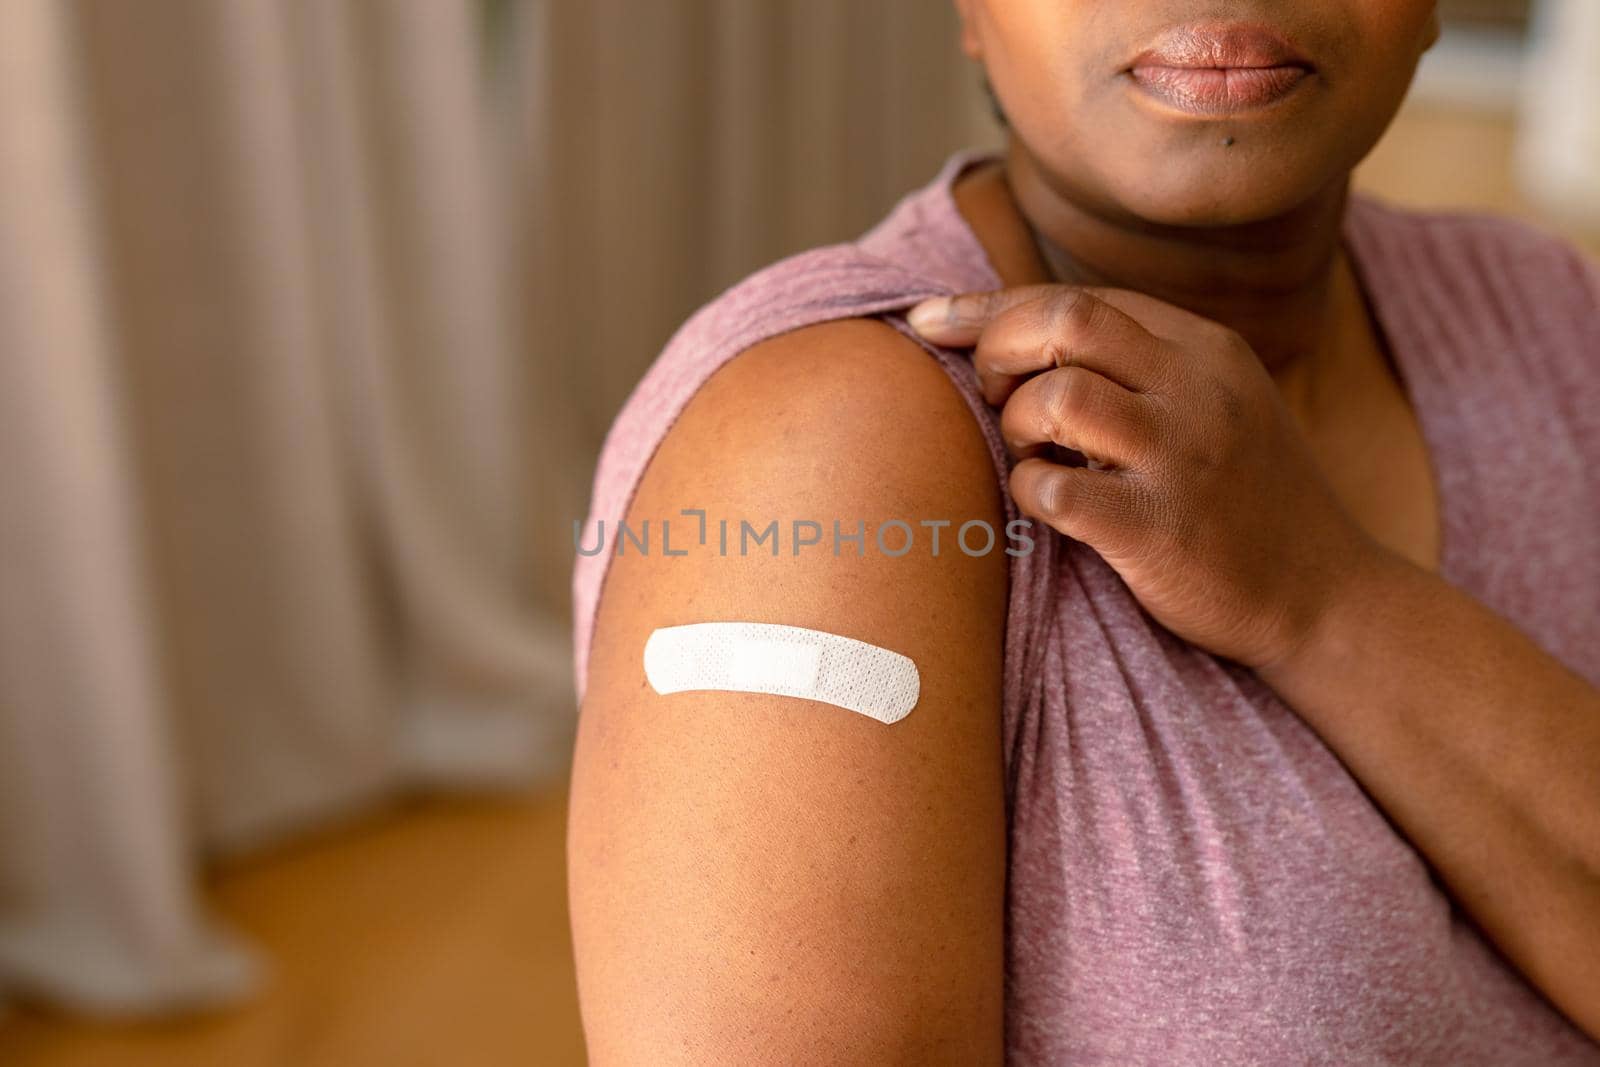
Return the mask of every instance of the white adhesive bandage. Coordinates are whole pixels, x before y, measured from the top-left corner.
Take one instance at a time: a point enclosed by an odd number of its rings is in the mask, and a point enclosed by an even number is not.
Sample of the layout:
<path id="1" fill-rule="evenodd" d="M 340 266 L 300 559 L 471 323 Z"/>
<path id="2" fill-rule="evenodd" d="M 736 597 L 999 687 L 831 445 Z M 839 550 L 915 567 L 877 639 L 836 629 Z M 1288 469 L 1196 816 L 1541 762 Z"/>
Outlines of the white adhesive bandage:
<path id="1" fill-rule="evenodd" d="M 762 693 L 814 699 L 863 714 L 887 724 L 901 720 L 916 706 L 920 691 L 920 676 L 914 663 L 904 655 L 864 642 L 825 632 L 777 624 L 716 622 L 660 628 L 652 633 L 643 651 L 646 677 L 656 691 L 663 695 L 696 689 Z"/>

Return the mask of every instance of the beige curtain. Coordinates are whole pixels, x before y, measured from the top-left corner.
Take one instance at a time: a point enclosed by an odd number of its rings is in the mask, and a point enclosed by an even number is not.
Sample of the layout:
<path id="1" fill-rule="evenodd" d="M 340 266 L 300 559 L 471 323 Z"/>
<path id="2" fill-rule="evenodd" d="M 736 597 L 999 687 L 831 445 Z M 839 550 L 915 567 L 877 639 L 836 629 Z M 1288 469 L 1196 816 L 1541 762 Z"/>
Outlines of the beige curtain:
<path id="1" fill-rule="evenodd" d="M 572 712 L 565 637 L 529 596 L 527 479 L 530 378 L 508 267 L 514 260 L 503 142 L 491 120 L 479 6 L 466 0 L 160 0 L 8 0 L 0 6 L 0 986 L 112 1011 L 227 998 L 248 987 L 251 960 L 198 914 L 192 880 L 199 851 L 239 849 L 351 810 L 407 783 L 528 783 L 564 761 Z"/>
<path id="2" fill-rule="evenodd" d="M 996 138 L 973 68 L 960 57 L 951 5 L 940 0 L 7 0 L 0 4 L 0 988 L 114 1013 L 201 1004 L 247 994 L 257 969 L 248 947 L 208 921 L 194 880 L 202 860 L 321 824 L 414 784 L 520 786 L 562 769 L 573 715 L 566 619 L 573 522 L 585 512 L 593 460 L 613 413 L 679 322 L 726 285 L 779 256 L 860 233 L 958 147 Z"/>
<path id="3" fill-rule="evenodd" d="M 1600 232 L 1600 4 L 1592 0 L 1537 0 L 1531 46 L 1526 62 L 1516 147 L 1517 174 L 1522 188 L 1551 217 L 1592 232 Z"/>

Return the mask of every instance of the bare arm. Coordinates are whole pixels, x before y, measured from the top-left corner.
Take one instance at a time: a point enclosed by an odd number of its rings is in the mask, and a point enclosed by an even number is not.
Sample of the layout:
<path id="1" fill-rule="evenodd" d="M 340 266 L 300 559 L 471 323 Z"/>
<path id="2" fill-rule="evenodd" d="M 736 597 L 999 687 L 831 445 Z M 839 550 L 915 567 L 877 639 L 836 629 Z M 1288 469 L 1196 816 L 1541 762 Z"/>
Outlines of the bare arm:
<path id="1" fill-rule="evenodd" d="M 703 387 L 656 454 L 630 509 L 630 525 L 653 520 L 653 554 L 614 558 L 597 619 L 572 786 L 569 849 L 572 914 L 585 1028 L 593 1064 L 997 1064 L 1001 1061 L 1004 841 L 999 715 L 1005 564 L 1001 502 L 984 442 L 955 389 L 921 349 L 883 324 L 848 320 L 787 333 L 741 354 Z M 844 634 L 910 655 L 922 674 L 921 702 L 892 727 L 830 705 L 786 697 L 705 692 L 658 696 L 642 676 L 642 646 L 655 627 L 701 621 L 777 622 Z M 969 558 L 953 545 L 957 526 L 969 518 L 987 520 L 1002 538 L 993 553 Z M 878 552 L 873 532 L 890 518 L 911 524 L 916 546 L 900 559 Z M 739 520 L 760 529 L 776 518 L 783 538 L 776 559 L 766 546 L 738 555 Z M 824 542 L 792 556 L 789 523 L 801 518 L 822 524 Z M 866 555 L 847 542 L 833 554 L 833 519 L 848 533 L 867 523 Z M 704 549 L 682 508 L 706 508 L 710 535 Z M 657 522 L 666 516 L 683 558 L 661 555 Z M 935 556 L 923 520 L 951 520 Z M 729 555 L 718 554 L 718 521 L 730 519 Z"/>

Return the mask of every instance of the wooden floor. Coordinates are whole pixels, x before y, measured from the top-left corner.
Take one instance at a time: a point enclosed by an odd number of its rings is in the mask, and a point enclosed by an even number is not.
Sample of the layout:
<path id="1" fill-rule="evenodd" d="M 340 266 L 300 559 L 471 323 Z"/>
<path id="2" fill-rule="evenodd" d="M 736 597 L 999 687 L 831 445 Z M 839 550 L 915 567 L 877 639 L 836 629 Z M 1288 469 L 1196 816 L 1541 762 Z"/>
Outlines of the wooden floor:
<path id="1" fill-rule="evenodd" d="M 564 901 L 563 798 L 559 792 L 525 802 L 438 801 L 419 804 L 229 871 L 212 889 L 216 909 L 259 945 L 277 970 L 266 991 L 247 1007 L 204 1020 L 140 1026 L 98 1026 L 24 1012 L 0 1027 L 0 1063 L 10 1067 L 477 1067 L 530 1064 L 557 1067 L 583 1063 Z M 1408 110 L 1357 176 L 1362 186 L 1417 206 L 1488 208 L 1537 219 L 1514 190 L 1509 163 L 1510 130 L 1506 122 L 1477 115 Z M 1568 234 L 1599 250 L 1593 236 Z"/>
<path id="2" fill-rule="evenodd" d="M 261 995 L 242 1008 L 199 1020 L 143 1025 L 92 1025 L 23 1012 L 0 1026 L 0 1064 L 10 1067 L 497 1067 L 508 1064 L 565 1067 L 583 1063 L 564 897 L 564 790 L 523 801 L 444 800 L 416 803 L 225 872 L 212 889 L 213 908 L 261 947 L 273 970 Z"/>

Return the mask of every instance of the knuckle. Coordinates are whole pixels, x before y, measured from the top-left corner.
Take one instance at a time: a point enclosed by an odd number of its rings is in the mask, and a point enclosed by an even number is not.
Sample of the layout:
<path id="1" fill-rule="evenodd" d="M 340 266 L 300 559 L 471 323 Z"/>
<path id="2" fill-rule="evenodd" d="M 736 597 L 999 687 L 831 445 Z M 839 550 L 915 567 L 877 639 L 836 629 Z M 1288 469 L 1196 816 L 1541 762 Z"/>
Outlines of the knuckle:
<path id="1" fill-rule="evenodd" d="M 1120 498 L 1105 475 L 1088 475 L 1080 468 L 1064 468 L 1036 461 L 1015 471 L 1013 490 L 1018 499 L 1038 518 L 1054 529 L 1078 539 L 1092 536 L 1097 542 L 1115 538 L 1120 530 L 1130 528 L 1135 524 L 1131 506 L 1119 506 Z"/>
<path id="2" fill-rule="evenodd" d="M 1056 527 L 1071 526 L 1076 518 L 1080 504 L 1079 497 L 1065 474 L 1058 472 L 1048 476 L 1039 477 L 1034 484 L 1035 503 L 1044 518 Z"/>
<path id="3" fill-rule="evenodd" d="M 1053 333 L 1067 337 L 1081 337 L 1093 328 L 1098 312 L 1099 300 L 1082 288 L 1065 288 L 1057 290 L 1049 305 L 1050 325 Z"/>
<path id="4" fill-rule="evenodd" d="M 1091 373 L 1081 368 L 1067 367 L 1048 374 L 1048 385 L 1043 401 L 1043 412 L 1053 440 L 1060 441 L 1076 422 L 1093 417 L 1096 404 Z"/>
<path id="5" fill-rule="evenodd" d="M 1071 347 L 1064 338 L 1055 332 L 1048 333 L 1042 348 L 1042 358 L 1048 365 L 1058 368 L 1063 368 L 1069 366 L 1071 362 Z"/>

